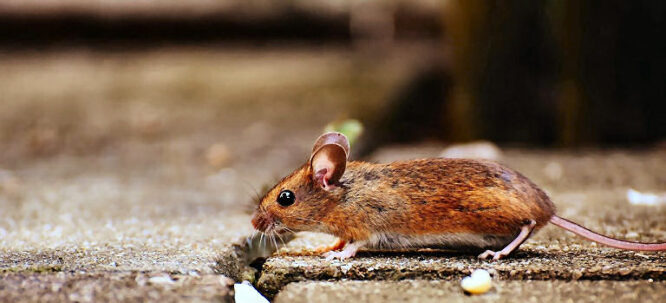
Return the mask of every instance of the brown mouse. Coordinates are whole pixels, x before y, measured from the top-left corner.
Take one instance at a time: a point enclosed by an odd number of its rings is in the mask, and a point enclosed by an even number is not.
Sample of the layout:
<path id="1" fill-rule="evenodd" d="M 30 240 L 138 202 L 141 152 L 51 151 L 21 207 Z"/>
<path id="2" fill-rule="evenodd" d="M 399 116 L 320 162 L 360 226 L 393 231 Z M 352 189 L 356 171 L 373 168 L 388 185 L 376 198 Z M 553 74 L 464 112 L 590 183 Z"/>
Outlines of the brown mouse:
<path id="1" fill-rule="evenodd" d="M 355 161 L 348 162 L 349 144 L 346 137 L 339 133 L 327 133 L 317 138 L 309 161 L 277 184 L 263 198 L 253 216 L 252 223 L 256 229 L 269 235 L 299 231 L 323 232 L 337 236 L 340 240 L 324 254 L 328 259 L 353 257 L 359 248 L 369 246 L 384 248 L 441 247 L 486 250 L 477 257 L 485 259 L 491 256 L 496 260 L 508 255 L 522 244 L 531 234 L 549 222 L 588 239 L 612 247 L 631 250 L 658 251 L 666 250 L 666 243 L 641 243 L 618 240 L 601 235 L 555 215 L 555 207 L 547 195 L 533 183 L 518 172 L 491 161 L 438 158 L 395 162 L 387 164 L 377 164 Z M 343 247 L 343 251 L 333 251 Z"/>

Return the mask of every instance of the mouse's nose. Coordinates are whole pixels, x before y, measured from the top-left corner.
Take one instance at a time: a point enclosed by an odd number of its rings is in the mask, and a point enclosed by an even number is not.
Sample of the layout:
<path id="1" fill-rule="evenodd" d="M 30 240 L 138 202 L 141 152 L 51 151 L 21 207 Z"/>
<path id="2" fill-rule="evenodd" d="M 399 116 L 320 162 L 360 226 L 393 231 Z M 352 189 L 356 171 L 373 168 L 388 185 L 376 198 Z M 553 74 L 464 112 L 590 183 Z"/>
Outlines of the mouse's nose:
<path id="1" fill-rule="evenodd" d="M 270 218 L 266 215 L 260 212 L 256 212 L 253 216 L 253 217 L 251 221 L 254 228 L 260 231 L 264 232 L 270 224 Z"/>

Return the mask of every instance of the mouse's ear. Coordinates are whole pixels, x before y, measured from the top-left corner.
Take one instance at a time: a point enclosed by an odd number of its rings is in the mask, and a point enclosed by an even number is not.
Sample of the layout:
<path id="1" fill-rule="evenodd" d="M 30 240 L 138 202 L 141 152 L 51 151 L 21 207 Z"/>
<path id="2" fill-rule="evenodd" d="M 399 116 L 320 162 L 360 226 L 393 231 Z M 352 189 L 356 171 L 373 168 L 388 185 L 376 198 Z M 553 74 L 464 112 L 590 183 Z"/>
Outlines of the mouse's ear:
<path id="1" fill-rule="evenodd" d="M 315 183 L 319 184 L 323 188 L 327 190 L 331 189 L 339 180 L 342 176 L 346 167 L 346 162 L 349 156 L 350 145 L 347 139 L 343 134 L 335 132 L 330 132 L 322 135 L 315 141 L 309 163 L 312 171 L 312 177 Z"/>

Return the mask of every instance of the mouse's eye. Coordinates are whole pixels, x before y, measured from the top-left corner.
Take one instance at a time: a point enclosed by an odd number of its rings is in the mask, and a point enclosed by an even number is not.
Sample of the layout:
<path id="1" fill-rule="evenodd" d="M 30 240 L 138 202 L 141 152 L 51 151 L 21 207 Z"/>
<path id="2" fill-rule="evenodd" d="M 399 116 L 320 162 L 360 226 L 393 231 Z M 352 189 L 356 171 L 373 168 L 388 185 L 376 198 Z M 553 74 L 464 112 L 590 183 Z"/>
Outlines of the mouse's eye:
<path id="1" fill-rule="evenodd" d="M 279 194 L 277 200 L 277 201 L 281 206 L 286 207 L 292 205 L 295 201 L 295 196 L 293 192 L 289 190 L 282 190 Z"/>

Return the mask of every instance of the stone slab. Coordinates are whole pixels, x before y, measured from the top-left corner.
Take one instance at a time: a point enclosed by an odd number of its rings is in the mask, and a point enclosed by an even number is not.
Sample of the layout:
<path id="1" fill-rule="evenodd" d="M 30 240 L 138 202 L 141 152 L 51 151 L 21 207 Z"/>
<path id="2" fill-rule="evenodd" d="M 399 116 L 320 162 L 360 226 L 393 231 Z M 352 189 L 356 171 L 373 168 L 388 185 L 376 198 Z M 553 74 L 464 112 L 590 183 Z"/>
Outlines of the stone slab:
<path id="1" fill-rule="evenodd" d="M 257 286 L 262 292 L 270 296 L 274 295 L 288 283 L 312 280 L 321 281 L 354 280 L 386 280 L 393 281 L 411 279 L 457 280 L 468 275 L 475 269 L 486 269 L 498 278 L 509 280 L 643 280 L 651 279 L 657 281 L 666 280 L 666 253 L 641 253 L 601 249 L 597 251 L 587 251 L 583 250 L 564 252 L 543 249 L 529 248 L 520 251 L 513 257 L 497 261 L 479 261 L 475 256 L 437 251 L 417 252 L 362 252 L 355 258 L 342 261 L 337 260 L 329 261 L 317 256 L 281 256 L 268 258 L 263 265 L 262 274 L 258 281 Z"/>
<path id="2" fill-rule="evenodd" d="M 444 281 L 410 280 L 408 281 L 362 281 L 318 282 L 314 281 L 294 283 L 290 284 L 276 297 L 274 302 L 365 302 L 501 302 L 662 302 L 666 294 L 666 282 L 636 281 L 494 281 L 494 287 L 488 292 L 481 295 L 469 295 L 464 293 L 460 286 L 458 281 Z"/>
<path id="3" fill-rule="evenodd" d="M 187 275 L 171 274 L 164 272 L 99 272 L 93 273 L 83 272 L 6 272 L 0 274 L 0 301 L 7 302 L 64 302 L 68 301 L 77 302 L 233 302 L 233 281 L 221 275 Z"/>

